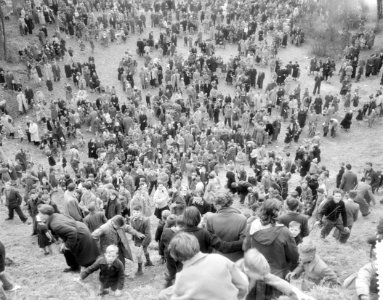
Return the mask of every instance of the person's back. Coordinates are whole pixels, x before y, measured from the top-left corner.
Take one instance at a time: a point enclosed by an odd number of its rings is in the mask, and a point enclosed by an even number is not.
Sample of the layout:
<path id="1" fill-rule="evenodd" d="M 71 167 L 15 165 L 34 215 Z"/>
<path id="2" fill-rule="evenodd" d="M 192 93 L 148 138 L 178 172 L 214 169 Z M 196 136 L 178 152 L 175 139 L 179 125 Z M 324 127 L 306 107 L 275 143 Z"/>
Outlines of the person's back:
<path id="1" fill-rule="evenodd" d="M 235 264 L 226 258 L 218 254 L 208 254 L 198 253 L 192 260 L 185 262 L 185 263 L 181 272 L 177 274 L 174 286 L 174 293 L 172 299 L 177 300 L 175 299 L 212 300 L 235 300 L 239 299 L 239 289 L 234 285 L 240 282 L 236 279 L 241 279 L 246 276 L 238 270 Z"/>
<path id="2" fill-rule="evenodd" d="M 247 221 L 246 217 L 240 213 L 240 211 L 230 207 L 222 209 L 217 213 L 210 215 L 207 219 L 207 229 L 210 233 L 214 233 L 216 235 L 222 240 L 228 242 L 236 241 L 245 238 L 245 233 Z M 239 251 L 237 252 L 222 254 L 231 260 L 235 261 L 239 259 L 243 256 L 243 251 Z"/>
<path id="3" fill-rule="evenodd" d="M 294 239 L 287 228 L 281 225 L 267 226 L 262 225 L 259 219 L 257 219 L 251 223 L 249 227 L 249 232 L 243 247 L 245 251 L 251 248 L 255 248 L 265 256 L 271 267 L 271 273 L 280 277 L 284 278 L 290 268 L 296 266 L 298 261 L 299 256 L 295 240 Z"/>
<path id="4" fill-rule="evenodd" d="M 102 212 L 94 212 L 96 211 L 89 213 L 83 220 L 83 221 L 87 226 L 89 229 L 91 233 L 107 222 L 107 218 L 106 218 L 104 213 Z"/>

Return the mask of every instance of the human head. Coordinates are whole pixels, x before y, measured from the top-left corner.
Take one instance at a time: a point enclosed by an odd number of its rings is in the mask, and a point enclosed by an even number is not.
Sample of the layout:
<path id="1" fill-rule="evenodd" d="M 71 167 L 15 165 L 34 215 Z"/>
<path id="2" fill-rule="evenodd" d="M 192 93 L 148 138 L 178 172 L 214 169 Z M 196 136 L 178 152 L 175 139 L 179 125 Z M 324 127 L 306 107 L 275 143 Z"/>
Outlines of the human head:
<path id="1" fill-rule="evenodd" d="M 275 224 L 279 214 L 281 207 L 281 203 L 279 200 L 275 199 L 267 199 L 269 200 L 264 201 L 259 210 L 258 215 L 262 224 L 265 225 L 271 224 Z"/>
<path id="2" fill-rule="evenodd" d="M 303 241 L 298 247 L 300 255 L 301 262 L 304 264 L 310 263 L 315 257 L 316 251 L 316 247 L 314 243 L 311 240 L 305 239 Z"/>
<path id="3" fill-rule="evenodd" d="M 176 226 L 176 224 L 177 216 L 174 214 L 169 214 L 166 219 L 166 227 L 170 228 L 174 226 Z"/>
<path id="4" fill-rule="evenodd" d="M 106 261 L 109 265 L 111 264 L 117 259 L 119 250 L 118 251 L 118 247 L 115 245 L 109 245 L 106 249 L 105 253 L 105 257 Z"/>
<path id="5" fill-rule="evenodd" d="M 296 211 L 299 207 L 299 203 L 300 203 L 298 199 L 292 197 L 288 197 L 286 201 L 287 208 L 291 211 Z"/>
<path id="6" fill-rule="evenodd" d="M 88 204 L 87 208 L 90 213 L 94 212 L 96 209 L 96 207 L 95 202 L 92 202 Z"/>
<path id="7" fill-rule="evenodd" d="M 357 195 L 357 191 L 353 190 L 349 191 L 348 195 L 350 199 L 355 199 Z"/>
<path id="8" fill-rule="evenodd" d="M 135 205 L 133 208 L 132 212 L 132 216 L 136 218 L 141 216 L 142 214 L 142 206 L 138 205 Z"/>
<path id="9" fill-rule="evenodd" d="M 186 227 L 194 227 L 198 226 L 201 221 L 201 216 L 199 211 L 196 207 L 192 206 L 186 208 L 184 213 L 183 216 L 183 220 L 185 224 Z"/>
<path id="10" fill-rule="evenodd" d="M 38 208 L 40 219 L 44 222 L 46 222 L 50 216 L 52 216 L 54 212 L 54 210 L 52 206 L 47 204 L 41 204 Z"/>
<path id="11" fill-rule="evenodd" d="M 295 238 L 296 237 L 300 234 L 301 230 L 301 224 L 299 222 L 295 221 L 291 221 L 289 224 L 289 230 L 292 235 Z"/>
<path id="12" fill-rule="evenodd" d="M 251 279 L 260 280 L 261 280 L 267 275 L 271 272 L 269 264 L 263 254 L 259 252 L 256 248 L 250 248 L 244 255 L 244 266 L 245 272 Z"/>
<path id="13" fill-rule="evenodd" d="M 180 232 L 173 237 L 169 245 L 168 249 L 170 254 L 175 261 L 184 262 L 191 259 L 197 254 L 198 254 L 200 250 L 200 246 L 198 241 L 196 237 L 190 234 L 184 232 Z"/>
<path id="14" fill-rule="evenodd" d="M 120 215 L 118 215 L 114 216 L 111 220 L 111 221 L 113 225 L 116 229 L 121 228 L 125 223 L 125 222 L 124 218 Z"/>
<path id="15" fill-rule="evenodd" d="M 339 203 L 342 200 L 343 196 L 343 191 L 337 188 L 338 189 L 334 189 L 333 194 L 333 200 L 335 203 Z"/>
<path id="16" fill-rule="evenodd" d="M 352 168 L 351 164 L 347 164 L 346 167 L 347 170 L 351 170 Z"/>
<path id="17" fill-rule="evenodd" d="M 371 170 L 372 168 L 372 163 L 371 162 L 367 162 L 366 165 L 366 170 Z"/>
<path id="18" fill-rule="evenodd" d="M 228 193 L 223 193 L 215 197 L 214 201 L 215 201 L 214 205 L 217 210 L 222 209 L 220 208 L 225 208 L 230 207 L 233 203 L 233 197 Z"/>
<path id="19" fill-rule="evenodd" d="M 169 210 L 163 210 L 161 213 L 161 219 L 164 221 L 166 221 L 169 215 L 171 214 Z"/>

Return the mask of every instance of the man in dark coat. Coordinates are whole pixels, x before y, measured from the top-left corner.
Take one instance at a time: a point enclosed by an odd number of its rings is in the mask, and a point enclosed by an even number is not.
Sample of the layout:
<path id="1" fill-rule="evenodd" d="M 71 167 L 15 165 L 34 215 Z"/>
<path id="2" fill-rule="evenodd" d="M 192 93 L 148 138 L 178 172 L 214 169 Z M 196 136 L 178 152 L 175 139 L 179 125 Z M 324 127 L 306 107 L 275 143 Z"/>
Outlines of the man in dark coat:
<path id="1" fill-rule="evenodd" d="M 346 170 L 342 177 L 341 182 L 339 188 L 343 190 L 345 192 L 349 192 L 349 191 L 354 189 L 358 183 L 357 175 L 352 171 L 351 170 L 352 166 L 349 164 L 346 165 Z"/>
<path id="2" fill-rule="evenodd" d="M 23 213 L 20 207 L 22 200 L 20 193 L 11 186 L 10 182 L 5 183 L 5 189 L 4 194 L 5 192 L 6 205 L 8 208 L 9 214 L 7 219 L 5 220 L 12 220 L 14 216 L 14 212 L 15 210 L 20 219 L 23 223 L 26 223 L 27 219 L 27 218 Z"/>
<path id="3" fill-rule="evenodd" d="M 42 220 L 47 222 L 49 230 L 63 240 L 63 243 L 60 247 L 60 252 L 64 254 L 68 268 L 64 269 L 64 272 L 79 272 L 81 266 L 88 267 L 94 263 L 99 255 L 99 250 L 95 240 L 93 239 L 89 230 L 85 224 L 74 220 L 61 214 L 54 213 L 53 207 L 46 204 L 44 204 L 39 207 L 39 214 Z"/>
<path id="4" fill-rule="evenodd" d="M 285 225 L 288 229 L 289 227 L 290 222 L 294 221 L 299 223 L 300 225 L 300 232 L 295 238 L 295 240 L 297 244 L 301 243 L 303 238 L 309 235 L 308 218 L 309 217 L 305 215 L 298 212 L 299 207 L 300 209 L 300 204 L 298 199 L 294 198 L 291 197 L 286 200 L 286 203 L 288 211 L 282 215 L 278 218 L 279 223 Z"/>

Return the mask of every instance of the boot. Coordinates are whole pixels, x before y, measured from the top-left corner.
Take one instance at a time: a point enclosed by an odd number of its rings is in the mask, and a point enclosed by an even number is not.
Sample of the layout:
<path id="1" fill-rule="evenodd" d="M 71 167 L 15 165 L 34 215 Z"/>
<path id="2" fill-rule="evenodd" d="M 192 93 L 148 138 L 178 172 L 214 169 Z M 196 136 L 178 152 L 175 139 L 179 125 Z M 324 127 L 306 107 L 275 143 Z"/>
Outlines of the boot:
<path id="1" fill-rule="evenodd" d="M 154 263 L 152 263 L 148 252 L 147 254 L 146 252 L 145 256 L 146 260 L 145 267 L 155 266 L 152 264 Z"/>
<path id="2" fill-rule="evenodd" d="M 142 263 L 138 263 L 138 269 L 136 273 L 134 274 L 137 276 L 142 276 L 143 274 L 142 267 Z"/>

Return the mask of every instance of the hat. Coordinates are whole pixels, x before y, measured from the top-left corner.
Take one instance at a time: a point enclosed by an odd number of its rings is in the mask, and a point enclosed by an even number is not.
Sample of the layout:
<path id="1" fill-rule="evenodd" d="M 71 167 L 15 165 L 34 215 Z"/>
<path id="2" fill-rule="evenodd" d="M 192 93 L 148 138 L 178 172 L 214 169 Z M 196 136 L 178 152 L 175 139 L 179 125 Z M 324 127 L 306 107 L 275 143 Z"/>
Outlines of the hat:
<path id="1" fill-rule="evenodd" d="M 325 194 L 323 193 L 325 192 L 323 188 L 318 188 L 317 191 L 317 193 Z"/>

